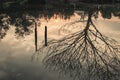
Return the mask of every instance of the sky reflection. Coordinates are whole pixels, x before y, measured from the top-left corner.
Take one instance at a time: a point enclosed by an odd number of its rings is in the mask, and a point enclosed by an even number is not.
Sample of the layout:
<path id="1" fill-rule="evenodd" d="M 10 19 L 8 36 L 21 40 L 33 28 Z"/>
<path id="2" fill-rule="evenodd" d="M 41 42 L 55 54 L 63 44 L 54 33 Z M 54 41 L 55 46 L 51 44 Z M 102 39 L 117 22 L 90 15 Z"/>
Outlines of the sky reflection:
<path id="1" fill-rule="evenodd" d="M 31 57 L 34 52 L 34 32 L 29 35 L 28 35 L 23 38 L 17 39 L 14 32 L 15 32 L 15 30 L 13 26 L 11 26 L 9 31 L 8 31 L 6 36 L 0 41 L 0 79 L 3 80 L 8 80 L 8 78 L 11 78 L 10 74 L 13 74 L 14 79 L 10 79 L 13 80 L 18 80 L 14 77 L 19 77 L 19 80 L 24 80 L 21 78 L 23 78 L 26 80 L 30 80 L 34 79 L 38 80 L 40 76 L 42 79 L 42 76 L 46 74 L 45 72 L 41 70 L 43 69 L 41 66 L 41 61 L 42 57 L 46 54 L 41 54 L 38 61 L 31 62 Z M 73 29 L 74 28 L 69 28 L 70 32 L 66 33 L 59 34 L 59 31 L 60 27 L 67 23 L 75 21 L 80 19 L 79 15 L 75 14 L 74 16 L 71 16 L 71 19 L 65 20 L 64 20 L 60 18 L 56 18 L 54 17 L 49 20 L 50 21 L 43 20 L 45 19 L 40 19 L 42 25 L 38 26 L 38 45 L 43 45 L 44 35 L 44 26 L 47 26 L 48 28 L 48 40 L 53 39 L 59 39 L 66 35 L 74 32 L 82 28 L 78 27 Z M 109 37 L 116 39 L 120 44 L 120 39 L 119 34 L 120 36 L 120 19 L 119 19 L 116 17 L 114 17 L 110 19 L 103 19 L 100 15 L 99 18 L 97 20 L 93 20 L 95 23 L 97 27 L 101 32 Z M 73 25 L 73 27 L 75 26 L 84 25 L 84 23 L 81 23 Z M 28 77 L 24 78 L 26 77 L 24 76 L 29 76 L 29 79 Z M 44 74 L 42 74 L 43 72 Z"/>

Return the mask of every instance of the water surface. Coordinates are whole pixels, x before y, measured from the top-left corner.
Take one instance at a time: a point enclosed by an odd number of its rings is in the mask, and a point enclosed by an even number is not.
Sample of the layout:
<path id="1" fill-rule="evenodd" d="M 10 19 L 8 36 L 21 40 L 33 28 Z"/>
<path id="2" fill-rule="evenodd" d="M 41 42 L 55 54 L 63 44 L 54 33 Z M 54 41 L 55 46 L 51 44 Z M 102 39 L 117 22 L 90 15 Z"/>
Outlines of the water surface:
<path id="1" fill-rule="evenodd" d="M 15 26 L 11 25 L 9 29 L 6 33 L 6 35 L 2 38 L 4 39 L 0 39 L 0 80 L 34 80 L 47 80 L 47 78 L 52 80 L 56 79 L 56 77 L 47 73 L 44 69 L 41 61 L 43 58 L 45 54 L 43 53 L 38 55 L 38 60 L 34 59 L 36 60 L 31 61 L 31 57 L 35 52 L 35 44 L 34 27 L 33 25 L 30 29 L 33 31 L 28 35 L 23 36 L 25 37 L 17 36 L 19 35 L 15 33 Z M 60 27 L 66 24 L 80 19 L 80 17 L 77 13 L 73 13 L 75 14 L 69 19 L 65 20 L 58 17 L 56 18 L 52 17 L 50 20 L 40 19 L 39 20 L 41 23 L 41 25 L 37 26 L 38 44 L 38 49 L 39 47 L 39 46 L 44 45 L 44 27 L 47 26 L 48 30 L 48 40 L 53 39 L 60 39 L 68 34 L 72 33 L 81 29 L 81 24 L 82 26 L 86 23 L 78 23 L 73 25 L 66 29 L 65 30 L 67 31 L 64 31 L 59 34 Z M 120 20 L 119 18 L 114 16 L 110 19 L 105 19 L 101 17 L 101 15 L 98 16 L 100 17 L 96 20 L 94 19 L 92 20 L 96 23 L 95 24 L 100 31 L 101 33 L 118 41 L 119 44 L 120 42 L 120 36 L 119 38 L 120 32 Z"/>

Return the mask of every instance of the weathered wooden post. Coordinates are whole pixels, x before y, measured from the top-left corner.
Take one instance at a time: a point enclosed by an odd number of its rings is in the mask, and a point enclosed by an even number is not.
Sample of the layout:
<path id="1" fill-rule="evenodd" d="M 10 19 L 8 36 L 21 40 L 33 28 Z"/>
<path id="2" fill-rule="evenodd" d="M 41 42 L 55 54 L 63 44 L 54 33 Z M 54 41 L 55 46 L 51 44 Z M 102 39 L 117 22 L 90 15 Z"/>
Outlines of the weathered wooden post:
<path id="1" fill-rule="evenodd" d="M 47 26 L 45 26 L 45 31 L 44 36 L 45 42 L 45 46 L 47 46 Z"/>
<path id="2" fill-rule="evenodd" d="M 38 22 L 34 21 L 35 25 L 35 51 L 37 51 L 37 23 Z"/>

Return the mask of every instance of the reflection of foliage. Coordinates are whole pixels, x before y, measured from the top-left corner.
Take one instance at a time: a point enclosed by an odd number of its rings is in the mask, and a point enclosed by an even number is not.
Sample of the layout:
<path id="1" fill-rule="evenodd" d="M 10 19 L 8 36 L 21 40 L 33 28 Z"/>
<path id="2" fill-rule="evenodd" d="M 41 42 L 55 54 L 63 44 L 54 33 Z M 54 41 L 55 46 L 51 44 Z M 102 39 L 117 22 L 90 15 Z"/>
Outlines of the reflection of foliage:
<path id="1" fill-rule="evenodd" d="M 41 10 L 43 11 L 35 10 L 28 10 L 24 11 L 26 10 L 17 11 L 13 10 L 9 11 L 11 10 L 5 11 L 3 11 L 3 14 L 5 14 L 10 17 L 9 22 L 10 22 L 9 25 L 14 25 L 15 27 L 15 32 L 18 38 L 19 37 L 25 37 L 23 36 L 28 35 L 32 32 L 33 32 L 31 27 L 29 26 L 34 26 L 34 21 L 30 19 L 34 19 L 36 23 L 36 20 L 40 18 L 44 18 L 49 20 L 53 15 L 54 17 L 54 14 L 59 15 L 60 15 L 61 18 L 66 19 L 70 18 L 71 15 L 73 15 L 73 11 L 69 10 L 59 10 L 57 9 L 55 10 L 50 11 L 52 10 Z M 26 17 L 30 16 L 29 17 L 29 18 Z M 3 22 L 0 23 L 3 24 Z M 3 33 L 6 34 L 6 33 L 7 32 Z M 3 35 L 2 33 L 1 36 Z M 2 18 L 1 19 L 2 21 Z M 38 23 L 39 25 L 39 22 Z"/>
<path id="2" fill-rule="evenodd" d="M 104 7 L 101 11 L 103 19 L 104 18 L 106 18 L 111 19 L 112 15 L 112 14 L 111 11 L 112 13 L 111 9 L 108 9 L 108 10 L 105 8 Z M 106 12 L 106 10 L 107 10 L 107 11 Z M 106 16 L 106 14 L 107 14 L 107 15 Z"/>
<path id="3" fill-rule="evenodd" d="M 7 15 L 1 14 L 0 17 L 0 39 L 2 39 L 6 34 L 6 33 L 9 29 L 9 17 Z"/>
<path id="4" fill-rule="evenodd" d="M 52 7 L 52 8 L 56 8 L 55 7 L 59 9 L 60 8 L 69 8 L 70 7 L 70 3 L 69 0 L 46 0 L 46 7 L 48 5 Z"/>
<path id="5" fill-rule="evenodd" d="M 101 4 L 110 4 L 119 3 L 119 0 L 77 0 L 80 2 L 88 3 Z"/>
<path id="6" fill-rule="evenodd" d="M 117 17 L 117 16 L 120 17 L 120 10 L 119 6 L 115 5 L 117 6 L 112 7 L 114 6 L 101 6 L 100 10 L 102 14 L 102 17 L 105 18 L 111 19 L 112 15 L 112 14 Z"/>
<path id="7" fill-rule="evenodd" d="M 33 31 L 30 30 L 30 26 L 31 26 L 35 23 L 32 21 L 33 22 L 29 22 L 29 19 L 25 18 L 28 16 L 31 17 L 30 20 L 31 18 L 35 20 L 36 20 L 40 18 L 44 18 L 49 20 L 50 18 L 54 16 L 54 14 L 59 15 L 60 15 L 61 18 L 66 19 L 70 18 L 71 15 L 73 15 L 73 11 L 72 9 L 68 9 L 62 8 L 62 10 L 57 8 L 58 9 L 54 9 L 52 10 L 45 7 L 42 7 L 39 11 L 39 7 L 38 9 L 31 8 L 27 7 L 29 8 L 20 8 L 19 11 L 16 7 L 15 9 L 13 8 L 1 10 L 1 13 L 5 14 L 10 17 L 10 24 L 8 25 L 14 25 L 16 27 L 16 31 L 15 33 L 19 36 L 21 37 L 27 34 L 29 34 Z"/>
<path id="8" fill-rule="evenodd" d="M 115 6 L 117 7 L 113 10 L 113 14 L 116 18 L 118 16 L 120 19 L 120 7 L 119 6 Z"/>
<path id="9" fill-rule="evenodd" d="M 15 12 L 15 14 L 9 13 L 10 18 L 11 18 L 10 22 L 12 23 L 10 24 L 15 26 L 15 32 L 17 37 L 24 37 L 25 35 L 29 35 L 32 31 L 31 24 L 32 26 L 33 22 L 29 21 L 30 20 L 25 17 L 27 16 L 25 12 L 26 11 L 18 11 L 20 12 Z"/>
<path id="10" fill-rule="evenodd" d="M 48 5 L 44 5 L 46 6 L 39 8 L 41 9 L 37 8 L 28 8 L 30 7 L 26 8 L 27 7 L 18 9 L 17 8 L 13 8 L 5 9 L 1 10 L 1 13 L 5 15 L 9 16 L 10 20 L 9 21 L 10 23 L 6 25 L 15 25 L 16 29 L 16 32 L 15 32 L 18 36 L 22 37 L 26 35 L 31 33 L 32 32 L 30 26 L 31 26 L 35 23 L 33 22 L 29 22 L 29 19 L 26 19 L 26 16 L 30 15 L 28 16 L 35 19 L 34 20 L 38 19 L 39 18 L 46 18 L 44 19 L 48 20 L 55 15 L 55 14 L 60 16 L 63 19 L 70 19 L 70 16 L 74 14 L 74 10 L 71 6 L 70 8 L 70 5 L 65 6 L 65 3 L 63 8 L 63 6 L 61 6 L 62 5 L 64 4 L 59 4 L 61 5 L 58 7 L 57 7 L 53 5 L 52 4 L 56 4 L 53 2 L 52 1 L 51 5 L 53 7 L 49 7 Z M 93 8 L 94 12 L 93 14 L 96 16 L 93 16 L 97 18 L 98 17 L 98 13 L 99 11 L 101 12 L 103 17 L 105 18 L 109 18 L 109 20 L 112 16 L 113 13 L 115 15 L 113 16 L 120 17 L 120 16 L 119 12 L 120 13 L 119 9 L 120 11 L 119 5 L 117 6 L 118 5 L 112 6 L 96 6 L 84 5 L 80 6 L 82 5 L 79 6 L 81 10 L 85 11 L 84 15 L 88 15 L 88 11 L 89 7 L 92 8 Z M 1 36 L 5 35 L 7 31 L 5 31 L 3 35 L 2 33 Z M 2 21 L 1 21 L 1 24 L 5 23 Z M 81 17 L 83 16 L 80 13 Z M 2 20 L 2 18 L 0 19 L 1 20 Z M 62 1 L 60 2 L 62 3 Z"/>
<path id="11" fill-rule="evenodd" d="M 24 19 L 18 19 L 20 18 L 16 19 L 16 24 L 15 22 L 16 29 L 15 33 L 19 36 L 17 37 L 24 37 L 24 35 L 28 35 L 32 32 L 29 27 L 30 27 L 31 24 L 32 26 L 32 22 L 29 22 L 29 20 L 22 18 Z"/>
<path id="12" fill-rule="evenodd" d="M 120 71 L 120 61 L 118 56 L 119 50 L 118 45 L 117 47 L 116 41 L 101 34 L 94 24 L 93 23 L 91 19 L 93 13 L 89 12 L 87 24 L 84 30 L 76 33 L 74 33 L 66 37 L 61 40 L 53 40 L 48 42 L 48 46 L 47 47 L 43 47 L 39 49 L 40 52 L 43 51 L 43 53 L 48 53 L 44 59 L 44 61 L 43 61 L 48 69 L 54 70 L 58 70 L 60 72 L 66 73 L 71 75 L 72 78 L 82 80 L 110 80 L 119 79 Z"/>

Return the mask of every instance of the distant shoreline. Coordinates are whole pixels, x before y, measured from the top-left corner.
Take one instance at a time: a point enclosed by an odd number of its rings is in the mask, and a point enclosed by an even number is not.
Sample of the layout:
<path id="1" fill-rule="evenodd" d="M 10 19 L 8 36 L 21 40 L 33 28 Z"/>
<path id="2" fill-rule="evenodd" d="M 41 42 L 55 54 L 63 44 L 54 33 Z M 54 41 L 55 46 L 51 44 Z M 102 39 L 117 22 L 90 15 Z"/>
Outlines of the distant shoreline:
<path id="1" fill-rule="evenodd" d="M 46 10 L 71 10 L 74 8 L 70 7 L 66 8 L 62 7 L 58 8 L 55 7 L 51 8 L 46 8 L 44 9 L 44 7 L 39 6 L 41 5 L 27 5 L 25 6 L 21 6 L 17 7 L 19 6 L 14 6 L 6 8 L 0 8 L 0 11 L 5 11 L 9 10 L 7 11 L 12 10 L 35 10 L 33 9 L 38 10 L 43 10 L 43 9 Z M 78 9 L 82 7 L 80 6 L 85 7 L 92 7 L 101 6 L 112 7 L 116 6 L 120 7 L 120 3 L 110 4 L 101 4 L 89 3 L 85 3 L 82 2 L 75 4 L 76 8 L 74 9 Z"/>

